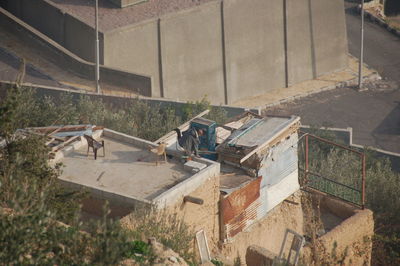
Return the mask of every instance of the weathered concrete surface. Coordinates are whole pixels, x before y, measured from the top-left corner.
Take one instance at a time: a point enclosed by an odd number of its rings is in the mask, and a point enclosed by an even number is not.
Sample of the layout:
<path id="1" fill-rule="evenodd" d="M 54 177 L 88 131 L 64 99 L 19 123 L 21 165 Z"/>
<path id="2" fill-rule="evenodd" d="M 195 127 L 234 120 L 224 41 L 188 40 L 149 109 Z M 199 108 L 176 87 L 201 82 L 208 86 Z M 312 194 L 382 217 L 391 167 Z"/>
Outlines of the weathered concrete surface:
<path id="1" fill-rule="evenodd" d="M 6 39 L 1 39 L 0 46 L 3 41 L 6 45 L 10 45 L 10 49 L 33 63 L 40 63 L 41 67 L 50 73 L 54 71 L 53 64 L 65 71 L 70 71 L 79 76 L 90 80 L 94 80 L 94 72 L 95 68 L 93 63 L 88 62 L 82 59 L 35 29 L 20 20 L 5 10 L 0 7 L 0 13 L 1 37 Z M 144 95 L 150 96 L 151 82 L 151 78 L 144 76 L 119 70 L 111 67 L 100 66 L 100 79 L 101 85 L 105 85 L 113 88 L 117 87 L 134 90 Z M 75 86 L 74 82 L 81 79 L 75 77 L 65 80 L 56 78 L 61 81 L 68 81 L 67 83 Z M 29 42 L 29 46 L 23 45 Z"/>
<path id="2" fill-rule="evenodd" d="M 15 82 L 19 74 L 20 76 L 20 70 L 22 59 L 13 53 L 8 50 L 4 49 L 0 43 L 0 81 L 6 81 Z M 64 87 L 64 86 L 45 73 L 41 70 L 30 64 L 27 64 L 25 70 L 25 74 L 24 78 L 22 82 L 24 83 L 39 84 L 47 86 L 51 86 Z"/>
<path id="3" fill-rule="evenodd" d="M 247 248 L 251 245 L 257 245 L 266 249 L 278 255 L 279 253 L 286 229 L 289 228 L 300 234 L 303 234 L 303 213 L 301 204 L 293 204 L 284 201 L 268 213 L 265 218 L 255 223 L 245 231 L 236 235 L 232 243 L 224 243 L 221 248 L 221 254 L 233 263 L 234 259 L 239 255 L 242 261 L 246 261 L 245 256 L 246 256 Z M 292 196 L 287 199 L 293 202 L 300 203 L 301 192 L 297 192 Z"/>
<path id="4" fill-rule="evenodd" d="M 226 63 L 228 98 L 228 103 L 231 103 L 241 98 L 251 95 L 261 94 L 267 90 L 274 88 L 280 88 L 285 87 L 285 60 L 284 43 L 283 6 L 282 1 L 274 1 L 256 0 L 250 1 L 232 0 L 224 2 L 224 19 L 225 29 Z"/>
<path id="5" fill-rule="evenodd" d="M 14 1 L 8 1 L 7 6 L 9 10 L 19 18 L 36 29 L 83 59 L 91 62 L 95 62 L 94 43 L 94 39 L 95 33 L 93 28 L 77 18 L 65 13 L 51 2 L 48 0 L 16 0 Z M 99 33 L 100 49 L 100 61 L 103 62 L 103 39 L 102 32 Z M 93 18 L 94 16 L 94 9 L 93 11 Z"/>
<path id="6" fill-rule="evenodd" d="M 101 191 L 103 190 L 115 194 L 115 197 L 122 196 L 135 199 L 152 201 L 151 200 L 177 183 L 191 176 L 191 173 L 184 171 L 182 164 L 174 160 L 156 165 L 157 155 L 127 143 L 120 142 L 110 138 L 105 138 L 106 157 L 103 157 L 102 149 L 98 151 L 98 156 L 96 161 L 91 152 L 89 157 L 86 156 L 87 146 L 66 155 L 61 161 L 65 164 L 62 175 L 58 178 L 67 182 L 72 182 Z"/>
<path id="7" fill-rule="evenodd" d="M 199 186 L 196 190 L 189 194 L 191 196 L 203 199 L 204 203 L 201 205 L 194 204 L 189 202 L 183 203 L 183 195 L 181 195 L 181 201 L 170 209 L 171 213 L 175 213 L 185 221 L 185 223 L 192 226 L 194 231 L 204 230 L 205 231 L 211 253 L 214 254 L 218 247 L 220 229 L 219 228 L 218 216 L 219 210 L 218 205 L 219 193 L 219 172 L 218 174 L 209 178 Z"/>
<path id="8" fill-rule="evenodd" d="M 16 2 L 20 2 L 21 9 L 19 18 L 24 20 L 27 23 L 40 31 L 58 43 L 63 45 L 64 37 L 64 13 L 54 6 L 49 3 L 45 1 L 29 0 L 13 0 Z"/>
<path id="9" fill-rule="evenodd" d="M 151 95 L 184 100 L 199 100 L 206 94 L 213 104 L 234 102 L 249 95 L 256 96 L 277 88 L 284 88 L 289 84 L 314 77 L 343 68 L 346 64 L 346 42 L 343 5 L 342 0 L 282 0 L 276 1 L 254 0 L 241 1 L 237 0 L 200 0 L 196 1 L 182 0 L 171 1 L 161 0 L 153 0 L 145 3 L 122 9 L 115 8 L 107 1 L 100 1 L 100 61 L 112 66 L 152 76 L 153 84 Z M 56 7 L 35 10 L 35 19 L 39 16 L 54 18 L 55 22 L 53 26 L 42 25 L 42 20 L 31 19 L 50 36 L 60 39 L 60 23 L 64 19 L 64 28 L 63 45 L 86 60 L 94 61 L 93 8 L 82 0 L 76 0 L 73 4 L 58 0 L 36 0 Z M 25 0 L 17 0 L 19 4 L 8 3 L 15 14 L 20 14 L 23 9 L 20 2 Z M 146 19 L 152 26 L 142 27 L 138 23 L 145 23 Z M 108 31 L 113 31 L 107 44 L 107 37 L 103 38 Z M 156 31 L 154 24 L 161 23 Z M 52 12 L 50 17 L 45 12 Z M 103 51 L 103 41 L 106 47 Z"/>
<path id="10" fill-rule="evenodd" d="M 318 252 L 318 261 L 314 262 L 318 265 L 337 265 L 342 258 L 344 265 L 371 265 L 372 243 L 372 238 L 374 234 L 374 223 L 372 211 L 366 209 L 364 210 L 356 210 L 353 215 L 327 233 L 316 240 L 316 252 Z M 309 245 L 303 248 L 303 254 L 302 258 L 307 264 L 311 264 L 313 256 L 311 254 L 313 252 Z"/>
<path id="11" fill-rule="evenodd" d="M 311 0 L 287 0 L 287 38 L 288 82 L 291 85 L 305 80 L 309 80 L 316 77 L 315 51 L 314 34 L 312 29 L 313 21 L 313 16 L 311 8 Z"/>
<path id="12" fill-rule="evenodd" d="M 344 10 L 344 4 L 343 0 L 310 0 L 311 4 L 312 20 L 313 20 L 312 33 L 315 48 L 315 55 L 316 75 L 319 76 L 323 74 L 331 72 L 335 70 L 341 69 L 347 66 L 347 43 L 346 28 Z"/>
<path id="13" fill-rule="evenodd" d="M 73 53 L 76 54 L 83 59 L 90 62 L 95 62 L 95 30 L 86 24 L 82 22 L 68 14 L 65 14 L 65 28 L 64 33 L 65 33 L 63 46 Z M 99 32 L 99 48 L 100 64 L 103 64 L 103 51 L 104 45 L 102 32 Z"/>
<path id="14" fill-rule="evenodd" d="M 233 103 L 234 106 L 253 107 L 257 106 L 270 108 L 271 106 L 275 106 L 281 103 L 286 103 L 318 93 L 322 91 L 332 90 L 338 87 L 344 87 L 350 85 L 356 84 L 357 80 L 358 62 L 354 57 L 348 56 L 348 67 L 342 70 L 320 76 L 316 79 L 303 81 L 292 85 L 287 88 L 275 88 L 260 95 L 247 97 L 239 100 Z M 373 69 L 370 69 L 364 65 L 363 72 L 364 77 L 372 80 L 380 77 Z"/>
<path id="15" fill-rule="evenodd" d="M 152 86 L 151 96 L 156 97 L 161 97 L 160 86 L 158 42 L 158 22 L 154 20 L 152 21 L 129 27 L 129 26 L 117 31 L 111 31 L 104 34 L 104 47 L 105 51 L 104 56 L 104 64 L 108 66 L 124 69 L 137 73 L 141 73 L 152 77 Z"/>
<path id="16" fill-rule="evenodd" d="M 178 13 L 167 17 L 161 20 L 161 50 L 164 85 L 164 96 L 168 98 L 190 99 L 191 100 L 202 99 L 206 94 L 213 103 L 224 103 L 223 62 L 221 32 L 220 7 L 220 3 L 210 3 L 183 13 Z"/>

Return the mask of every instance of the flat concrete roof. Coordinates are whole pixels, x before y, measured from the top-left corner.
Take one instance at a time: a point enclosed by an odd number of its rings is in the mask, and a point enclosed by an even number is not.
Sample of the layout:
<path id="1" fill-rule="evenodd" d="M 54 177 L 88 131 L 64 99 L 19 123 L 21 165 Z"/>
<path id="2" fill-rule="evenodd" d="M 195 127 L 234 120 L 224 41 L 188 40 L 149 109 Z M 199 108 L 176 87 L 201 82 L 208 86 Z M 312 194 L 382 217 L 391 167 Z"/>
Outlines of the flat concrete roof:
<path id="1" fill-rule="evenodd" d="M 120 8 L 114 5 L 108 0 L 99 0 L 99 30 L 103 32 L 109 31 L 121 27 L 137 23 L 146 20 L 159 17 L 166 14 L 175 12 L 216 0 L 152 0 L 123 8 Z M 69 14 L 75 17 L 89 25 L 94 27 L 94 19 L 95 11 L 94 6 L 95 2 L 90 0 L 72 0 L 68 1 L 62 0 L 50 0 L 54 5 L 64 12 Z"/>
<path id="2" fill-rule="evenodd" d="M 65 166 L 60 179 L 65 181 L 83 185 L 99 190 L 103 190 L 117 194 L 139 199 L 151 200 L 186 179 L 193 175 L 193 174 L 184 170 L 183 164 L 174 159 L 167 159 L 167 163 L 160 163 L 156 166 L 157 155 L 128 143 L 118 141 L 107 137 L 102 137 L 105 141 L 105 150 L 106 154 L 104 158 L 102 148 L 98 152 L 97 160 L 95 160 L 91 149 L 88 157 L 86 156 L 87 150 L 86 145 L 65 155 L 62 161 Z"/>

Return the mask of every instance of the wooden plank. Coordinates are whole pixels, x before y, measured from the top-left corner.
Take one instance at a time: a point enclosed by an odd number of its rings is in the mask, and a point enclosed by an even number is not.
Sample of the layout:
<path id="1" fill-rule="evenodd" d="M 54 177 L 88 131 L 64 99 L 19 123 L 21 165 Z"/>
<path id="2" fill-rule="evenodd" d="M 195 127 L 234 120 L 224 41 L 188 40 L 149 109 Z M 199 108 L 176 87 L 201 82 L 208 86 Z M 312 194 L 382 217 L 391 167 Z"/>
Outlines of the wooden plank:
<path id="1" fill-rule="evenodd" d="M 182 130 L 190 125 L 190 122 L 197 118 L 199 118 L 209 113 L 211 111 L 207 109 L 194 117 L 183 124 L 179 126 L 178 125 L 178 129 Z M 170 132 L 163 136 L 154 142 L 156 143 L 160 143 L 165 141 L 165 139 L 167 139 L 171 137 L 177 133 L 174 131 L 170 131 Z"/>
<path id="2" fill-rule="evenodd" d="M 280 135 L 284 132 L 289 128 L 300 121 L 300 117 L 294 117 L 294 119 L 291 124 L 290 124 L 286 127 L 282 129 L 275 134 L 267 141 L 261 145 L 260 145 L 245 156 L 240 160 L 240 163 L 242 163 L 252 156 L 252 155 L 268 146 L 272 142 Z"/>
<path id="3" fill-rule="evenodd" d="M 61 148 L 70 143 L 78 138 L 82 137 L 80 136 L 74 136 L 70 138 L 66 141 L 65 141 L 54 147 L 52 147 L 52 150 L 53 152 L 59 150 L 57 149 Z"/>

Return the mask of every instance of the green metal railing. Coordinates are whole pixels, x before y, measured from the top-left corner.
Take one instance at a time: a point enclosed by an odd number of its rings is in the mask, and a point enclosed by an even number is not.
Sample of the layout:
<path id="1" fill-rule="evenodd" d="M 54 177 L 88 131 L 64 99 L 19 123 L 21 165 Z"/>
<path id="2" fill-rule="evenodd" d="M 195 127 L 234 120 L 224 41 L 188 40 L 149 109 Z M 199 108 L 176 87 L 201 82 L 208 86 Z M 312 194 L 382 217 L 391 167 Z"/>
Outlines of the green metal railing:
<path id="1" fill-rule="evenodd" d="M 365 203 L 365 154 L 361 152 L 325 139 L 306 133 L 302 132 L 304 137 L 304 170 L 299 166 L 300 182 L 303 187 L 308 187 L 320 191 L 356 205 L 364 209 Z M 355 173 L 347 178 L 349 180 L 357 180 L 356 184 L 348 185 L 336 180 L 334 171 L 327 176 L 320 173 L 316 173 L 312 170 L 310 170 L 309 142 L 310 138 L 318 142 L 323 143 L 329 147 L 333 147 L 345 150 L 356 155 L 356 158 L 359 158 L 360 162 L 360 169 Z M 310 160 L 321 160 L 324 158 L 315 158 L 315 156 Z M 361 180 L 357 179 L 361 176 Z"/>

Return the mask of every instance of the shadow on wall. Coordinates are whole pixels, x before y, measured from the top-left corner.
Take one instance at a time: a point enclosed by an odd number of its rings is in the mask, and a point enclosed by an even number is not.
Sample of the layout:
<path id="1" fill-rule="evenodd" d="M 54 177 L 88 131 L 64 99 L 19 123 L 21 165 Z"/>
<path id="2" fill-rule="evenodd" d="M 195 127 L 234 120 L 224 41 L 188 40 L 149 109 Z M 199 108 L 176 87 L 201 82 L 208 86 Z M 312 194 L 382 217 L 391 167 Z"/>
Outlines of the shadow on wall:
<path id="1" fill-rule="evenodd" d="M 94 8 L 95 3 L 94 1 L 80 0 L 76 0 L 74 1 L 69 1 L 68 5 L 81 6 L 93 6 Z M 112 4 L 110 0 L 105 1 L 99 0 L 98 3 L 99 8 L 105 8 L 114 9 L 118 9 L 118 7 Z M 61 4 L 65 3 L 65 0 L 50 0 L 53 2 L 58 4 L 62 3 Z M 5 2 L 8 0 L 0 0 Z"/>
<path id="2" fill-rule="evenodd" d="M 398 0 L 386 0 L 384 10 L 385 15 L 387 16 L 391 16 L 400 15 L 400 1 Z"/>

